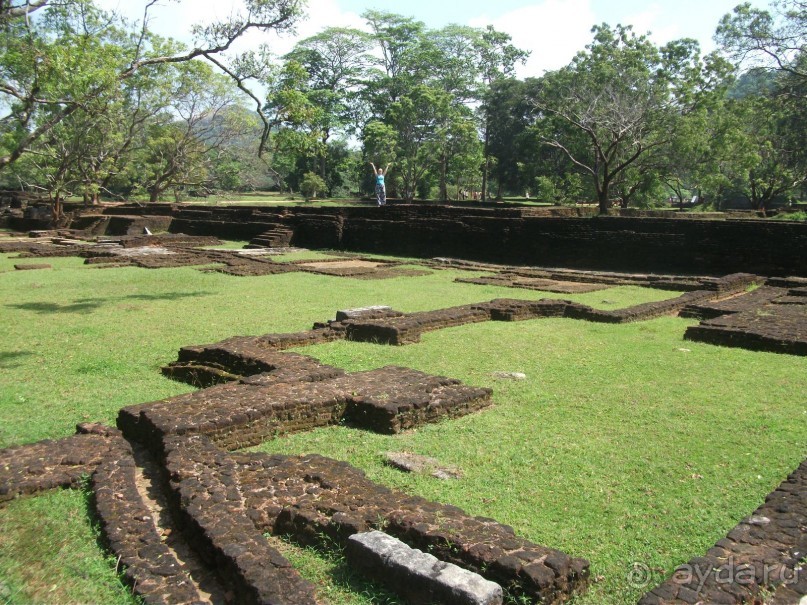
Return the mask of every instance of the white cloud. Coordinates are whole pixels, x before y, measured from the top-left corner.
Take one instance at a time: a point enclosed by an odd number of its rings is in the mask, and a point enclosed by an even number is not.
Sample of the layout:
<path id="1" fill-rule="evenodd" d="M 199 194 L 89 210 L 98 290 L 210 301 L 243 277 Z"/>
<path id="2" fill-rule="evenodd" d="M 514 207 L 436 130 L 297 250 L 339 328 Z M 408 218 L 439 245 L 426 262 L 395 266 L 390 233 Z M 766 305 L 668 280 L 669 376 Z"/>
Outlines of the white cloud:
<path id="1" fill-rule="evenodd" d="M 652 4 L 640 12 L 630 15 L 624 19 L 623 24 L 628 24 L 633 25 L 633 29 L 638 35 L 644 35 L 650 33 L 650 38 L 655 44 L 662 45 L 675 39 L 683 37 L 678 24 L 666 19 L 659 4 Z"/>
<path id="2" fill-rule="evenodd" d="M 557 69 L 569 63 L 576 53 L 591 41 L 591 27 L 598 22 L 589 0 L 544 0 L 543 2 L 514 10 L 492 19 L 483 16 L 470 21 L 469 25 L 481 27 L 491 24 L 498 30 L 511 34 L 514 46 L 532 52 L 526 64 L 518 67 L 517 74 L 520 78 L 541 76 L 544 71 Z"/>
<path id="3" fill-rule="evenodd" d="M 358 29 L 366 30 L 366 25 L 363 19 L 355 13 L 342 11 L 338 4 L 338 0 L 308 0 L 306 8 L 307 17 L 298 23 L 295 36 L 286 35 L 280 36 L 272 34 L 269 41 L 273 50 L 277 54 L 284 54 L 290 51 L 298 40 L 305 39 L 318 33 L 327 27 L 352 27 Z M 260 32 L 252 32 L 255 37 L 261 36 Z"/>

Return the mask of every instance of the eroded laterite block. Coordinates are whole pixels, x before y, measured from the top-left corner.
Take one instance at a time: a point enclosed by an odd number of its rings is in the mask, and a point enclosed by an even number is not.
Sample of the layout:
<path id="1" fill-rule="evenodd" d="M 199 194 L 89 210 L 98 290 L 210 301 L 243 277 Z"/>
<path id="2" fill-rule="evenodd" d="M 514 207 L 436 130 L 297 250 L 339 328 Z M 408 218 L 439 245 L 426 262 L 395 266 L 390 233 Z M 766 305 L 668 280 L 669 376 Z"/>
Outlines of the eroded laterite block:
<path id="1" fill-rule="evenodd" d="M 59 440 L 46 440 L 26 445 L 7 448 L 0 451 L 0 503 L 24 495 L 29 495 L 56 488 L 68 488 L 78 486 L 82 476 L 90 475 L 107 457 L 116 457 L 121 449 L 127 449 L 128 445 L 122 438 L 120 432 L 115 429 L 98 425 L 85 424 L 77 426 L 78 434 Z"/>
<path id="2" fill-rule="evenodd" d="M 481 574 L 486 579 L 504 586 L 514 596 L 522 595 L 546 603 L 562 602 L 587 586 L 589 561 L 570 556 L 558 550 L 535 544 L 516 535 L 512 529 L 491 519 L 470 516 L 459 508 L 394 491 L 370 481 L 362 472 L 346 463 L 316 455 L 293 457 L 257 454 L 231 454 L 238 464 L 238 480 L 248 515 L 260 530 L 291 536 L 302 544 L 345 544 L 352 534 L 380 529 L 411 547 L 433 554 L 441 560 Z"/>
<path id="3" fill-rule="evenodd" d="M 384 433 L 395 433 L 424 424 L 471 413 L 489 405 L 491 390 L 464 385 L 457 380 L 392 366 L 370 371 L 342 375 L 328 371 L 328 366 L 306 367 L 301 374 L 277 361 L 281 369 L 247 378 L 238 383 L 223 384 L 160 401 L 123 408 L 118 415 L 118 425 L 127 437 L 146 443 L 157 453 L 163 438 L 168 435 L 205 435 L 222 448 L 233 450 L 258 444 L 276 436 L 336 424 L 344 420 L 354 426 Z M 310 359 L 296 354 L 272 352 L 277 358 Z"/>

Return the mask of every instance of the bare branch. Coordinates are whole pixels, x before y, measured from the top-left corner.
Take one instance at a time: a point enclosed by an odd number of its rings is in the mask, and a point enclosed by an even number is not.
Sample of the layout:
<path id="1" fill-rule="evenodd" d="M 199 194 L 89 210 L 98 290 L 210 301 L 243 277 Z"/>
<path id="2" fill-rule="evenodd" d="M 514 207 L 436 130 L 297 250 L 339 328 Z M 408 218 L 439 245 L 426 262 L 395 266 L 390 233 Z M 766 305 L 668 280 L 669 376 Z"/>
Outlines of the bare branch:
<path id="1" fill-rule="evenodd" d="M 47 5 L 49 0 L 25 0 L 24 4 L 17 5 L 9 4 L 9 6 L 5 6 L 0 9 L 0 21 L 13 19 L 21 17 L 25 17 L 39 9 Z"/>

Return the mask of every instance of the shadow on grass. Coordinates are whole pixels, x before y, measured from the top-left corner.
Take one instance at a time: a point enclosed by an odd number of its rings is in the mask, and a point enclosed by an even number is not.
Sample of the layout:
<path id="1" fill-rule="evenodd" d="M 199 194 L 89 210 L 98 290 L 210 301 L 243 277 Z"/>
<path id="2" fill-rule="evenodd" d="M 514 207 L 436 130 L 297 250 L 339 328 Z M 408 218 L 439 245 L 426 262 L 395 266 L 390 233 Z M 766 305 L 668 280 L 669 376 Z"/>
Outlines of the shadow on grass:
<path id="1" fill-rule="evenodd" d="M 208 291 L 197 291 L 193 292 L 170 292 L 158 294 L 133 294 L 122 296 L 117 296 L 102 298 L 94 298 L 78 299 L 74 301 L 74 304 L 87 303 L 95 303 L 102 304 L 106 302 L 130 300 L 147 300 L 151 301 L 164 300 L 172 301 L 187 298 L 208 295 L 212 293 Z"/>
<path id="2" fill-rule="evenodd" d="M 399 605 L 406 602 L 376 581 L 367 577 L 354 568 L 350 566 L 340 545 L 324 535 L 320 534 L 319 538 L 323 541 L 315 544 L 303 545 L 290 535 L 277 535 L 272 538 L 282 541 L 292 547 L 306 551 L 324 560 L 328 568 L 324 573 L 332 585 L 348 592 L 365 597 L 374 605 Z"/>
<path id="3" fill-rule="evenodd" d="M 185 298 L 206 296 L 212 293 L 203 291 L 195 292 L 176 292 L 160 294 L 135 294 L 115 297 L 79 299 L 67 304 L 47 302 L 35 302 L 4 305 L 8 308 L 34 312 L 40 314 L 83 313 L 89 313 L 108 303 L 130 300 L 158 301 L 160 300 L 173 301 Z"/>
<path id="4" fill-rule="evenodd" d="M 23 357 L 33 355 L 33 353 L 29 351 L 0 351 L 0 368 L 6 369 L 10 369 L 18 367 L 22 364 L 16 360 L 18 360 Z"/>
<path id="5" fill-rule="evenodd" d="M 85 301 L 83 302 L 75 302 L 70 304 L 66 304 L 39 302 L 12 304 L 6 305 L 6 307 L 19 310 L 30 311 L 40 314 L 82 313 L 88 313 L 96 309 L 101 306 L 102 302 L 95 302 Z"/>

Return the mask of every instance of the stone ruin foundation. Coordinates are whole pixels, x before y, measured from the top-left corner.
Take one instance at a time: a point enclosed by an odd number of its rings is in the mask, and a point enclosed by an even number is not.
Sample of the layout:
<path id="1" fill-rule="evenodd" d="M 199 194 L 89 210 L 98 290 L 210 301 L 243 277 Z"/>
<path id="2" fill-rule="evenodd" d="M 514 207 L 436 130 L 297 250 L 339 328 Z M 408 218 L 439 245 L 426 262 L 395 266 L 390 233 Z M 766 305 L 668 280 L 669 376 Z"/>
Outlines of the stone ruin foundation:
<path id="1" fill-rule="evenodd" d="M 422 263 L 431 268 L 454 267 L 493 272 L 490 276 L 457 281 L 561 292 L 593 291 L 614 285 L 639 285 L 685 292 L 676 298 L 607 312 L 569 301 L 504 299 L 418 313 L 403 313 L 382 306 L 342 313 L 299 333 L 229 338 L 216 344 L 182 347 L 177 360 L 163 368 L 164 374 L 204 388 L 194 393 L 121 409 L 116 428 L 83 424 L 72 437 L 0 450 L 0 502 L 58 487 L 75 487 L 89 474 L 103 537 L 122 563 L 124 576 L 146 603 L 321 603 L 316 591 L 263 535 L 285 536 L 300 544 L 335 545 L 351 554 L 356 537 L 380 531 L 403 549 L 419 549 L 436 557 L 441 570 L 452 564 L 476 577 L 468 585 L 499 584 L 509 596 L 557 603 L 586 588 L 589 562 L 525 540 L 494 520 L 468 516 L 461 509 L 396 492 L 371 482 L 357 468 L 319 455 L 283 456 L 238 451 L 283 434 L 341 423 L 388 434 L 481 410 L 490 404 L 491 390 L 467 386 L 455 380 L 397 367 L 350 373 L 285 349 L 341 339 L 395 345 L 418 343 L 423 332 L 484 321 L 516 321 L 552 317 L 621 324 L 674 314 L 701 320 L 685 332 L 688 340 L 807 356 L 807 279 L 734 274 L 723 277 L 687 277 L 508 267 L 439 259 Z M 753 512 L 703 556 L 692 559 L 641 599 L 641 605 L 765 602 L 774 605 L 800 603 L 807 594 L 807 573 L 800 572 L 807 546 L 807 460 Z M 363 259 L 277 263 L 261 253 L 197 249 L 218 240 L 179 236 L 127 236 L 119 241 L 87 243 L 68 234 L 43 234 L 40 242 L 3 241 L 0 249 L 34 257 L 79 255 L 100 266 L 132 265 L 151 268 L 209 264 L 234 275 L 263 275 L 298 270 L 353 277 L 396 276 L 396 264 Z M 489 590 L 457 597 L 427 573 L 378 561 L 389 559 L 370 552 L 353 556 L 369 576 L 384 579 L 414 602 L 496 603 Z M 287 243 L 282 233 L 267 235 L 275 243 Z"/>
<path id="2" fill-rule="evenodd" d="M 226 384 L 153 403 L 122 408 L 117 429 L 96 425 L 81 425 L 75 437 L 0 450 L 0 501 L 53 488 L 75 486 L 82 475 L 90 475 L 103 536 L 125 567 L 124 575 L 147 603 L 235 602 L 240 603 L 320 603 L 315 590 L 264 537 L 265 533 L 291 537 L 296 543 L 345 546 L 352 534 L 381 530 L 414 548 L 427 550 L 439 559 L 496 582 L 510 593 L 554 603 L 587 586 L 588 562 L 517 537 L 510 528 L 487 518 L 471 517 L 458 508 L 399 493 L 372 482 L 350 465 L 317 455 L 292 457 L 235 451 L 281 434 L 342 422 L 370 430 L 395 432 L 482 409 L 490 403 L 491 390 L 463 385 L 459 381 L 394 366 L 350 374 L 295 353 L 274 353 L 272 360 L 248 360 L 243 354 L 230 368 L 252 374 Z M 426 578 L 422 588 L 438 602 L 469 603 L 478 601 L 436 597 Z M 370 574 L 386 576 L 395 572 L 381 569 Z"/>
<path id="3" fill-rule="evenodd" d="M 281 262 L 273 261 L 272 256 L 299 251 L 303 249 L 288 247 L 260 248 L 256 247 L 239 250 L 204 249 L 205 246 L 215 246 L 222 243 L 218 238 L 209 236 L 188 236 L 179 234 L 130 235 L 115 237 L 89 236 L 85 233 L 68 230 L 49 232 L 33 232 L 31 237 L 3 238 L 0 242 L 0 252 L 17 253 L 20 258 L 38 258 L 76 256 L 85 258 L 85 264 L 101 268 L 109 268 L 129 266 L 151 269 L 182 267 L 197 267 L 204 271 L 213 271 L 236 276 L 261 276 L 295 272 L 302 272 L 358 279 L 383 279 L 429 274 L 424 270 L 399 268 L 404 262 L 372 259 L 340 254 L 343 258 Z"/>

